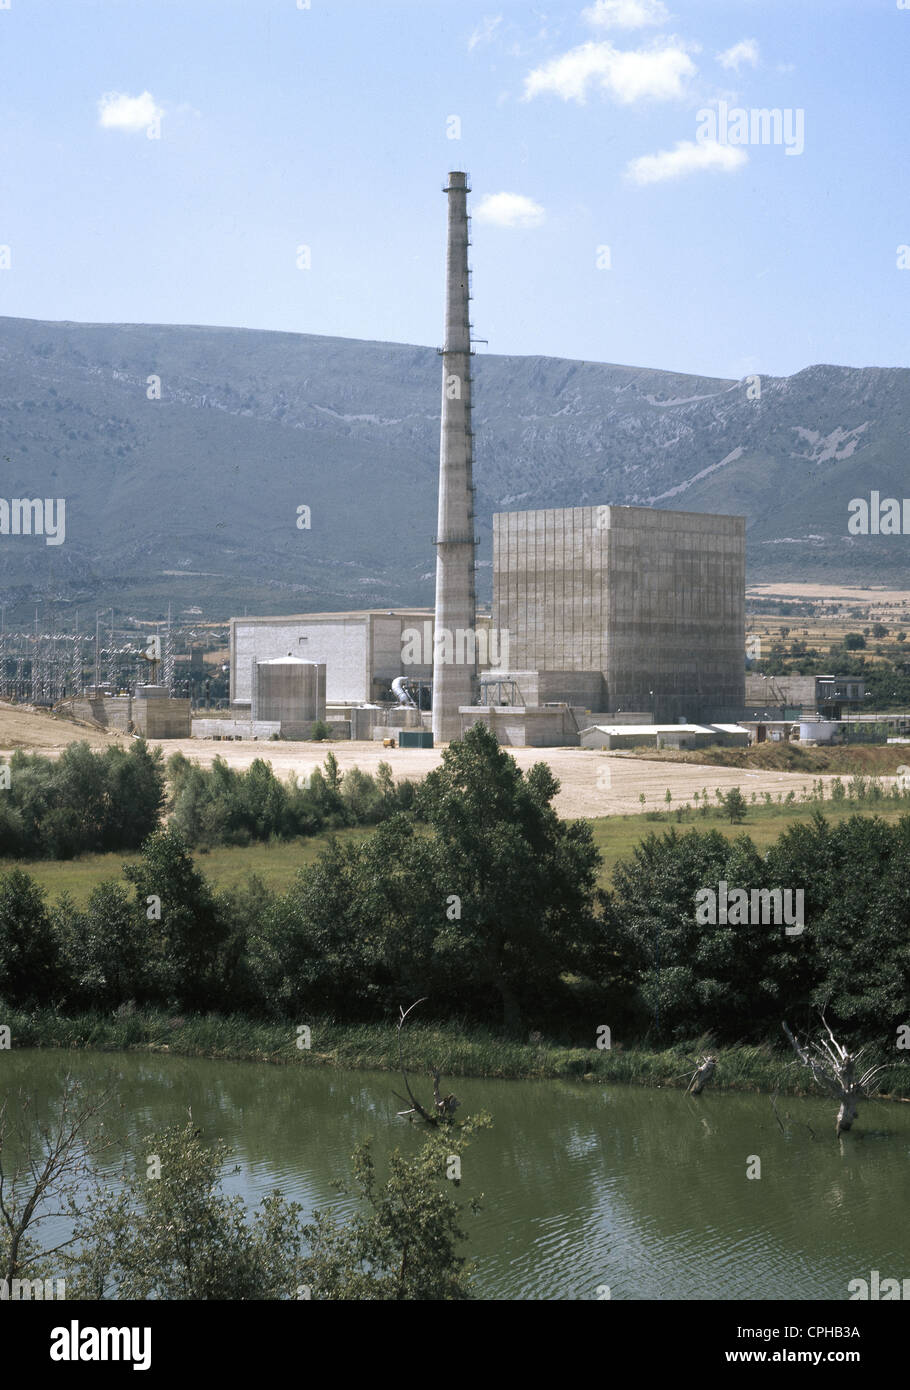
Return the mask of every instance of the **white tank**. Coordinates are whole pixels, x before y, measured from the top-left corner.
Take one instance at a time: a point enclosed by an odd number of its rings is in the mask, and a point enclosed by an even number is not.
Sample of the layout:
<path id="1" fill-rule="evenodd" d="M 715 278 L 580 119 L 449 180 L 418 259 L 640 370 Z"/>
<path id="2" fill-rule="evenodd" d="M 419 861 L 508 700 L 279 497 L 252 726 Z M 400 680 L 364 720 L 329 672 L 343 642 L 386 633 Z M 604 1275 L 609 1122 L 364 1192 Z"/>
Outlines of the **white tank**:
<path id="1" fill-rule="evenodd" d="M 800 742 L 812 741 L 822 744 L 830 744 L 836 740 L 840 726 L 837 721 L 814 720 L 800 722 Z"/>

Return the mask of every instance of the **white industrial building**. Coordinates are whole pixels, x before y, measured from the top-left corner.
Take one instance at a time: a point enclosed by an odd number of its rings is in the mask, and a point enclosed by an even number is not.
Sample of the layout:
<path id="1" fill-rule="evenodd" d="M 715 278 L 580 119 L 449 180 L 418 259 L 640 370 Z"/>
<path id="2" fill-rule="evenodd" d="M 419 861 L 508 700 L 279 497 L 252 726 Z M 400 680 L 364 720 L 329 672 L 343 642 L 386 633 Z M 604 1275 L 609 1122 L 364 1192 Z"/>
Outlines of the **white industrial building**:
<path id="1" fill-rule="evenodd" d="M 355 705 L 390 698 L 391 682 L 402 675 L 403 632 L 430 623 L 429 662 L 415 664 L 407 671 L 417 680 L 430 681 L 432 673 L 433 610 L 425 607 L 405 610 L 373 610 L 266 617 L 232 618 L 230 625 L 230 684 L 232 709 L 240 717 L 251 704 L 253 664 L 289 654 L 326 667 L 325 702 L 330 705 Z"/>

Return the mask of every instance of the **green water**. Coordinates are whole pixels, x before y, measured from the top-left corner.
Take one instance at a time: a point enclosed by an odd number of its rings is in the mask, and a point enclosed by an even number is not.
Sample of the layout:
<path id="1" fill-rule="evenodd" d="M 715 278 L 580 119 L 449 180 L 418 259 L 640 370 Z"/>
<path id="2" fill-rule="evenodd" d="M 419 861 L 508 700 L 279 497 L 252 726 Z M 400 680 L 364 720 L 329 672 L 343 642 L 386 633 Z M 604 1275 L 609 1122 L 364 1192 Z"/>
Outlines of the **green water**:
<path id="1" fill-rule="evenodd" d="M 480 1215 L 463 1214 L 481 1297 L 493 1299 L 598 1299 L 608 1285 L 611 1299 L 848 1299 L 848 1282 L 878 1269 L 882 1278 L 910 1277 L 910 1106 L 877 1102 L 863 1105 L 855 1132 L 837 1141 L 833 1136 L 834 1106 L 827 1100 L 778 1098 L 783 1134 L 767 1097 L 716 1093 L 694 1100 L 680 1092 L 557 1082 L 500 1082 L 461 1079 L 453 1085 L 465 1112 L 484 1109 L 494 1116 L 494 1129 L 479 1133 L 464 1156 L 461 1197 L 484 1193 Z M 420 1129 L 396 1118 L 398 1079 L 390 1074 L 111 1054 L 0 1051 L 0 1096 L 27 1088 L 39 1120 L 52 1121 L 65 1071 L 93 1085 L 114 1080 L 117 1097 L 108 1126 L 123 1139 L 118 1164 L 124 1151 L 144 1156 L 143 1136 L 156 1127 L 185 1120 L 190 1105 L 195 1124 L 231 1145 L 242 1171 L 226 1180 L 226 1189 L 254 1202 L 275 1187 L 305 1207 L 349 1211 L 353 1202 L 334 1191 L 331 1179 L 347 1174 L 351 1150 L 362 1137 L 374 1135 L 379 1158 L 387 1147 L 417 1145 Z M 761 1178 L 747 1178 L 750 1155 L 761 1159 Z"/>

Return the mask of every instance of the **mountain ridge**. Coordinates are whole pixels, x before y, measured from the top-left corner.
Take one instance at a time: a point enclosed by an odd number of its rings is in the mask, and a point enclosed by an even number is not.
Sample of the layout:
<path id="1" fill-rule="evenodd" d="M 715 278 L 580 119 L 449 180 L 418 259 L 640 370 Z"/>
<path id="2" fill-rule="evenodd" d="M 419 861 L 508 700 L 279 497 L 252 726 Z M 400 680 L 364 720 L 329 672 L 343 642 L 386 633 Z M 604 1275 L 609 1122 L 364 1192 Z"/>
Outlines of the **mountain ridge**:
<path id="1" fill-rule="evenodd" d="M 65 496 L 68 538 L 62 547 L 47 547 L 36 537 L 0 537 L 0 600 L 13 610 L 43 599 L 64 612 L 82 602 L 159 612 L 169 597 L 204 607 L 206 615 L 433 603 L 440 378 L 437 349 L 420 345 L 205 325 L 91 324 L 0 318 L 0 440 L 5 496 Z M 482 353 L 474 357 L 475 482 L 477 486 L 478 597 L 489 599 L 492 512 L 611 503 L 745 514 L 750 578 L 907 583 L 909 537 L 848 537 L 848 501 L 873 489 L 901 497 L 910 402 L 910 369 L 813 364 L 789 377 L 758 376 L 760 399 L 748 397 L 750 377 L 743 381 L 579 359 Z M 310 507 L 311 528 L 298 528 L 301 507 Z M 160 399 L 148 399 L 154 377 L 160 382 Z"/>

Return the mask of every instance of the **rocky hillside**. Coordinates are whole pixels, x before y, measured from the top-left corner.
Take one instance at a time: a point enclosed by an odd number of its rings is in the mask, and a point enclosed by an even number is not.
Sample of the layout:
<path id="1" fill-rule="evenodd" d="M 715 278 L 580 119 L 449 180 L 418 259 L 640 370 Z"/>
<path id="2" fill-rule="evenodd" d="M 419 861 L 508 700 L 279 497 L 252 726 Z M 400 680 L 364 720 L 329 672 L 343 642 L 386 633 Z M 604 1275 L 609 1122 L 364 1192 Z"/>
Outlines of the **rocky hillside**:
<path id="1" fill-rule="evenodd" d="M 154 617 L 172 598 L 176 613 L 199 606 L 207 615 L 432 602 L 440 367 L 433 348 L 256 331 L 185 326 L 85 325 L 0 318 L 0 454 L 4 497 L 66 498 L 66 540 L 56 547 L 35 536 L 0 536 L 0 599 L 13 611 L 49 599 L 62 611 L 113 603 L 122 612 Z M 757 401 L 743 383 L 621 366 L 556 359 L 477 355 L 475 395 L 479 597 L 489 597 L 493 511 L 614 502 L 747 515 L 750 577 L 908 584 L 910 537 L 847 538 L 848 501 L 871 491 L 899 497 L 907 493 L 906 431 L 910 410 L 910 370 L 814 366 L 785 379 L 762 378 Z M 299 507 L 310 508 L 310 529 L 298 527 Z"/>

